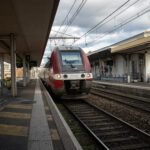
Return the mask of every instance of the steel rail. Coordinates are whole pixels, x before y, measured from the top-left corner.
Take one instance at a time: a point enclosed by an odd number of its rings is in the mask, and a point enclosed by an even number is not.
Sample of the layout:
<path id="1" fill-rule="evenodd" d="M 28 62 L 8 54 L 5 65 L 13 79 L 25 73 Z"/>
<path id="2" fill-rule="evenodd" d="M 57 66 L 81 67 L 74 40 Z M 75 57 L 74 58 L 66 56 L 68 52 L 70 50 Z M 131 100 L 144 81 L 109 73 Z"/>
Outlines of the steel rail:
<path id="1" fill-rule="evenodd" d="M 112 90 L 108 90 L 99 88 L 96 88 L 92 87 L 91 94 L 97 95 L 101 97 L 107 98 L 109 100 L 117 102 L 123 104 L 127 106 L 129 106 L 136 109 L 141 109 L 139 110 L 143 111 L 147 113 L 150 113 L 150 102 L 149 102 L 145 100 L 141 100 L 143 99 L 139 100 L 141 99 L 136 97 L 131 97 L 122 93 L 122 95 L 120 92 L 116 92 Z"/>
<path id="2" fill-rule="evenodd" d="M 66 101 L 68 102 L 64 102 L 65 107 L 74 115 L 76 119 L 80 121 L 80 122 L 89 132 L 103 148 L 107 150 L 112 149 L 119 150 L 123 149 L 127 149 L 131 148 L 132 149 L 136 149 L 140 148 L 149 149 L 150 147 L 150 135 L 144 132 L 124 121 L 101 109 L 86 102 L 82 101 Z"/>

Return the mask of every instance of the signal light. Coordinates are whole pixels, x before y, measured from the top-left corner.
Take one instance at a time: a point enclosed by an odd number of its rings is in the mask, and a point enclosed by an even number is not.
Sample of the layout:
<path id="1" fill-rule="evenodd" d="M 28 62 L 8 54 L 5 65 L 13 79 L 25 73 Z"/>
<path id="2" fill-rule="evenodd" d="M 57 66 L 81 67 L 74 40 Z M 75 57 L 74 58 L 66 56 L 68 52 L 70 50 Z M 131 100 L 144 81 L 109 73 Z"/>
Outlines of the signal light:
<path id="1" fill-rule="evenodd" d="M 55 78 L 57 79 L 61 79 L 61 75 L 59 74 L 55 74 Z"/>
<path id="2" fill-rule="evenodd" d="M 61 78 L 61 75 L 59 74 L 58 73 L 57 78 Z"/>

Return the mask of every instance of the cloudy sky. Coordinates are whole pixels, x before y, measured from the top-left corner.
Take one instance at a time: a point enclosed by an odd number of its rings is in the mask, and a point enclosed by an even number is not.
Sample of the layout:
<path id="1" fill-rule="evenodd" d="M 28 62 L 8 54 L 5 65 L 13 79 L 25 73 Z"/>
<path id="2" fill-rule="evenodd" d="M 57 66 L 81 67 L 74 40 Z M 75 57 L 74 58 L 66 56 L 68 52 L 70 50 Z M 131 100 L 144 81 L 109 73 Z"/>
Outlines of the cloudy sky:
<path id="1" fill-rule="evenodd" d="M 44 56 L 44 63 L 49 55 L 50 56 L 51 50 L 52 52 L 53 47 L 61 45 L 70 45 L 82 47 L 85 52 L 93 51 L 118 42 L 140 33 L 146 30 L 150 30 L 150 0 L 60 0 L 60 2 L 51 31 L 50 36 L 53 37 L 76 37 L 81 38 L 75 41 L 74 39 L 60 40 L 49 40 L 47 44 Z"/>

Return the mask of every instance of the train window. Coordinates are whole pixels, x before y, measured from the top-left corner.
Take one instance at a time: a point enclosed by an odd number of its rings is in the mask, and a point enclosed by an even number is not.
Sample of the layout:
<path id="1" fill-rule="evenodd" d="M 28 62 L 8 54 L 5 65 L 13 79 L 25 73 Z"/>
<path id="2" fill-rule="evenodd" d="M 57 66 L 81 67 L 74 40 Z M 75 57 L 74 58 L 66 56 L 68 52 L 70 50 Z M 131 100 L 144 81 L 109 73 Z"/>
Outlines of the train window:
<path id="1" fill-rule="evenodd" d="M 61 54 L 62 64 L 65 65 L 73 65 L 77 66 L 78 65 L 82 65 L 82 60 L 81 56 L 80 51 L 61 51 L 60 54 Z"/>

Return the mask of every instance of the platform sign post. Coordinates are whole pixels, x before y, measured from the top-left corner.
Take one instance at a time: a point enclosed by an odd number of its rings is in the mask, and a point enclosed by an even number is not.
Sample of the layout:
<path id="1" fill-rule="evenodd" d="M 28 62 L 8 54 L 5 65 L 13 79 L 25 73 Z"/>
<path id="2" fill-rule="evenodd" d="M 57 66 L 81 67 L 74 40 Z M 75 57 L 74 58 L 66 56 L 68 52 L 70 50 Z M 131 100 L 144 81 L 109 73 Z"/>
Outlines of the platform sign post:
<path id="1" fill-rule="evenodd" d="M 11 52 L 11 90 L 12 96 L 15 96 L 13 97 L 17 96 L 17 92 L 16 77 L 16 44 L 15 37 L 13 33 L 11 33 L 10 36 L 10 42 L 11 48 L 10 46 Z"/>

